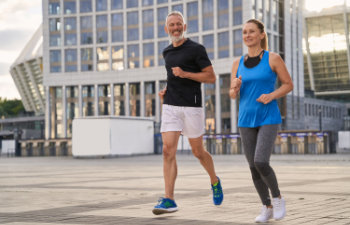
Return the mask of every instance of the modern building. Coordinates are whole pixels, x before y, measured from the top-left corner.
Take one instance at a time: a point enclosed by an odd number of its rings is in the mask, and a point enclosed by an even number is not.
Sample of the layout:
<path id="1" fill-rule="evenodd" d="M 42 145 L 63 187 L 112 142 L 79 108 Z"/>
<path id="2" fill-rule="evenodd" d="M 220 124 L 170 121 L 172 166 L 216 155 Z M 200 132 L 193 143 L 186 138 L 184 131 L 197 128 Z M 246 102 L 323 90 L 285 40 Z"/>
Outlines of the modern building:
<path id="1" fill-rule="evenodd" d="M 43 39 L 42 32 L 42 25 L 36 31 L 30 40 L 26 45 L 15 62 L 11 65 L 10 72 L 19 93 L 21 97 L 22 102 L 27 112 L 33 112 L 37 115 L 44 115 L 45 111 L 45 98 L 43 82 L 43 67 L 42 56 L 43 52 L 42 45 Z"/>
<path id="2" fill-rule="evenodd" d="M 251 18 L 258 18 L 266 24 L 270 50 L 280 53 L 287 65 L 295 85 L 294 91 L 280 101 L 283 122 L 282 129 L 304 129 L 304 94 L 302 42 L 302 0 L 296 0 L 253 0 L 249 1 L 237 0 L 57 0 L 43 1 L 43 66 L 46 106 L 45 113 L 46 139 L 69 138 L 72 133 L 72 120 L 77 117 L 102 116 L 132 116 L 153 117 L 157 123 L 160 121 L 161 103 L 156 93 L 166 85 L 166 74 L 161 51 L 170 43 L 164 30 L 165 18 L 170 11 L 177 10 L 183 13 L 188 24 L 187 37 L 204 45 L 213 64 L 217 77 L 216 84 L 203 84 L 202 88 L 206 117 L 205 121 L 207 132 L 224 133 L 237 132 L 237 102 L 229 98 L 228 94 L 232 61 L 247 52 L 242 40 L 242 23 Z"/>
<path id="3" fill-rule="evenodd" d="M 343 0 L 345 1 L 328 2 L 329 7 L 321 8 L 317 10 L 313 7 L 311 11 L 306 9 L 304 13 L 304 43 L 303 47 L 304 57 L 304 71 L 305 95 L 309 98 L 305 103 L 305 113 L 306 117 L 315 117 L 306 121 L 307 127 L 315 127 L 315 123 L 311 122 L 319 115 L 320 127 L 323 123 L 323 129 L 335 130 L 346 129 L 350 129 L 349 125 L 350 117 L 343 117 L 350 114 L 350 45 L 349 41 L 350 35 L 350 0 Z M 339 123 L 339 119 L 344 119 L 344 122 Z"/>

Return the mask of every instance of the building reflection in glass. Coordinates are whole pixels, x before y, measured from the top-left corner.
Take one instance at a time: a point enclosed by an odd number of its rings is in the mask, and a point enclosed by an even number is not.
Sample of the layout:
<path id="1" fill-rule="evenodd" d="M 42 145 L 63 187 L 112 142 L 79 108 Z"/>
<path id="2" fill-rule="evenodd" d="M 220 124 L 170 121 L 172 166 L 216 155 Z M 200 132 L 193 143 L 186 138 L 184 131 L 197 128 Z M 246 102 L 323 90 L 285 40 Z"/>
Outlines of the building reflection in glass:
<path id="1" fill-rule="evenodd" d="M 97 57 L 97 70 L 100 71 L 105 71 L 109 70 L 109 54 L 108 47 L 97 47 L 96 51 Z"/>
<path id="2" fill-rule="evenodd" d="M 95 90 L 93 85 L 82 86 L 82 91 L 83 115 L 84 117 L 89 116 L 93 116 L 94 114 L 94 95 L 95 97 L 94 90 Z"/>
<path id="3" fill-rule="evenodd" d="M 66 96 L 67 100 L 66 101 L 66 106 L 67 126 L 67 135 L 68 137 L 72 137 L 72 123 L 73 119 L 79 115 L 78 98 L 78 87 L 76 86 L 70 86 L 66 87 Z"/>
<path id="4" fill-rule="evenodd" d="M 220 89 L 220 95 L 221 105 L 220 103 L 221 111 L 221 132 L 224 133 L 230 133 L 231 127 L 231 119 L 230 115 L 231 107 L 231 101 L 229 95 L 228 96 L 230 85 L 230 74 L 223 74 L 225 75 L 220 75 L 220 81 L 219 79 Z"/>
<path id="5" fill-rule="evenodd" d="M 114 105 L 115 109 L 114 111 L 116 116 L 124 116 L 125 114 L 125 84 L 117 84 L 115 85 L 114 86 Z"/>
<path id="6" fill-rule="evenodd" d="M 207 133 L 214 133 L 216 132 L 215 113 L 215 103 L 216 105 L 215 98 L 215 84 L 206 84 L 204 85 L 205 95 L 204 93 L 205 99 L 205 128 Z"/>
<path id="7" fill-rule="evenodd" d="M 106 85 L 108 84 L 104 85 L 99 85 L 98 88 L 98 95 L 99 115 L 110 115 L 110 95 L 111 97 L 110 89 L 110 85 Z"/>
<path id="8" fill-rule="evenodd" d="M 155 89 L 155 82 L 146 82 L 145 85 L 145 116 L 147 117 L 151 117 L 155 116 L 155 96 L 156 98 Z"/>
<path id="9" fill-rule="evenodd" d="M 51 117 L 50 115 L 51 129 L 50 134 L 51 138 L 62 138 L 63 136 L 63 115 L 62 94 L 62 88 L 60 87 L 50 87 L 49 91 L 50 93 L 50 105 Z"/>
<path id="10" fill-rule="evenodd" d="M 130 116 L 140 116 L 140 83 L 130 83 L 129 88 L 129 96 L 130 100 L 129 101 L 129 108 Z"/>

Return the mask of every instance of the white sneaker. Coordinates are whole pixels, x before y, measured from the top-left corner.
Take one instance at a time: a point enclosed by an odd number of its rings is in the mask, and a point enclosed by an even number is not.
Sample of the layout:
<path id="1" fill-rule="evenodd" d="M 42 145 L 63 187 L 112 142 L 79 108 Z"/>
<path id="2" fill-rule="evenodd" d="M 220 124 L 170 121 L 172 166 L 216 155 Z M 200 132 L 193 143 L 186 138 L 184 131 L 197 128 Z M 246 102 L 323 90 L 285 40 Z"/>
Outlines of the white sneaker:
<path id="1" fill-rule="evenodd" d="M 271 208 L 266 207 L 266 205 L 263 205 L 260 215 L 259 215 L 255 218 L 255 222 L 258 223 L 264 223 L 266 222 L 273 217 L 273 209 Z"/>
<path id="2" fill-rule="evenodd" d="M 285 201 L 283 197 L 281 198 L 280 198 L 276 197 L 278 198 L 273 198 L 273 216 L 275 220 L 280 220 L 284 218 L 286 214 L 286 212 Z"/>

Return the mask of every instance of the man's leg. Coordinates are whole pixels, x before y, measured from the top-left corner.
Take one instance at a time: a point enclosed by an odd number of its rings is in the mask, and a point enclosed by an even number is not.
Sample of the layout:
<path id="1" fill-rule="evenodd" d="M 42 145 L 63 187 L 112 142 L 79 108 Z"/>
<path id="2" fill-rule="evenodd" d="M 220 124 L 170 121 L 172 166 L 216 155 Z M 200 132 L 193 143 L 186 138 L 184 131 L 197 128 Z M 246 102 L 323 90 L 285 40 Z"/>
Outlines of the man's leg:
<path id="1" fill-rule="evenodd" d="M 173 200 L 174 200 L 174 190 L 175 182 L 177 175 L 177 171 L 176 154 L 179 137 L 181 133 L 180 131 L 172 131 L 168 132 L 163 132 L 162 134 L 163 146 L 163 173 L 165 185 L 165 198 L 169 198 Z"/>
<path id="2" fill-rule="evenodd" d="M 215 171 L 213 160 L 210 154 L 204 149 L 203 142 L 203 136 L 201 136 L 197 138 L 190 138 L 188 139 L 191 146 L 193 155 L 197 158 L 198 158 L 201 164 L 205 169 L 209 175 L 210 176 L 211 184 L 214 184 L 219 181 L 218 180 Z"/>
<path id="3" fill-rule="evenodd" d="M 189 140 L 192 150 L 194 156 L 198 158 L 200 162 L 210 176 L 211 183 L 213 194 L 213 201 L 215 205 L 219 205 L 222 203 L 223 199 L 223 193 L 221 183 L 215 172 L 213 160 L 210 154 L 204 149 L 203 142 L 203 137 L 201 136 L 197 138 L 189 138 Z"/>

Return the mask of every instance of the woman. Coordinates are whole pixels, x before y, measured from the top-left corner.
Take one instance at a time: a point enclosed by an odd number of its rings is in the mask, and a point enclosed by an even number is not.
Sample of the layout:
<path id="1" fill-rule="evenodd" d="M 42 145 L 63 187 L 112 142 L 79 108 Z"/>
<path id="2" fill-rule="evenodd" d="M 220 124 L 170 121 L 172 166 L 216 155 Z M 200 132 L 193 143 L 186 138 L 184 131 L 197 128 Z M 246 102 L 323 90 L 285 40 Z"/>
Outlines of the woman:
<path id="1" fill-rule="evenodd" d="M 274 143 L 276 138 L 279 125 L 282 122 L 276 99 L 284 96 L 293 89 L 293 84 L 285 64 L 282 59 L 278 54 L 267 51 L 267 37 L 265 32 L 263 23 L 255 19 L 251 19 L 244 24 L 243 31 L 243 40 L 248 49 L 248 54 L 235 61 L 232 68 L 232 76 L 231 85 L 229 93 L 231 98 L 234 99 L 240 94 L 240 100 L 238 122 L 239 131 L 241 136 L 245 155 L 248 161 L 254 184 L 263 205 L 260 215 L 256 217 L 255 222 L 266 222 L 273 217 L 277 220 L 283 219 L 286 213 L 285 206 L 285 201 L 280 192 L 275 174 L 269 163 L 270 157 L 274 147 Z M 275 90 L 275 85 L 277 77 L 281 84 L 279 88 Z M 272 205 L 270 200 L 269 190 L 272 196 Z"/>

